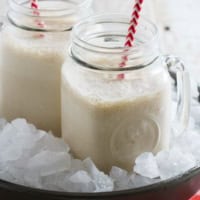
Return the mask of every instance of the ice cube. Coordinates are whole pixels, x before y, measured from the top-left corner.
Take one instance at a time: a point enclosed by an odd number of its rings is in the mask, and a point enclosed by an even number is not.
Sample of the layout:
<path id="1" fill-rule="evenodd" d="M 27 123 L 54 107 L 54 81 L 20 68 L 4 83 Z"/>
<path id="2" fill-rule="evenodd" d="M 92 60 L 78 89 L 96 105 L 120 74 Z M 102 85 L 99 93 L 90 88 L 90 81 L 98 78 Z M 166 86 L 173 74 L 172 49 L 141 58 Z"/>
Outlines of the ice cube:
<path id="1" fill-rule="evenodd" d="M 146 152 L 137 157 L 137 158 L 135 162 L 134 171 L 135 172 L 140 175 L 151 179 L 159 177 L 159 172 L 156 160 L 153 154 L 151 153 Z"/>
<path id="2" fill-rule="evenodd" d="M 71 158 L 69 154 L 61 152 L 60 153 L 47 151 L 43 151 L 41 152 L 30 159 L 27 165 L 27 168 L 28 172 L 35 172 L 39 175 L 41 176 L 45 176 L 60 172 L 65 171 L 70 169 L 71 163 Z"/>
<path id="3" fill-rule="evenodd" d="M 16 129 L 14 128 L 13 127 L 11 124 L 7 124 L 7 126 L 6 124 L 0 135 L 0 152 L 5 148 L 6 148 L 11 145 L 16 138 Z"/>
<path id="4" fill-rule="evenodd" d="M 34 149 L 34 146 L 38 138 L 36 138 L 40 135 L 35 135 L 30 134 L 27 132 L 24 134 L 21 133 L 20 135 L 17 133 L 15 128 L 11 125 L 7 125 L 2 134 L 0 136 L 0 154 L 1 160 L 4 160 L 4 162 L 17 161 L 14 163 L 19 163 L 16 165 L 20 166 L 20 163 L 18 162 L 23 162 L 23 165 L 25 160 L 33 156 L 34 154 L 33 152 L 38 150 L 39 149 Z M 7 130 L 6 132 L 5 130 L 6 128 Z"/>
<path id="5" fill-rule="evenodd" d="M 17 131 L 21 132 L 25 132 L 30 133 L 31 131 L 30 127 L 26 120 L 24 119 L 18 119 L 14 120 L 10 123 L 14 126 L 12 127 L 15 127 Z"/>
<path id="6" fill-rule="evenodd" d="M 22 155 L 23 153 L 22 148 L 23 146 L 20 145 L 18 139 L 19 139 L 16 134 L 16 130 L 12 125 L 8 124 L 4 127 L 4 128 L 1 134 L 0 135 L 0 161 L 2 162 L 6 162 L 13 161 L 19 159 Z"/>
<path id="7" fill-rule="evenodd" d="M 167 151 L 162 151 L 158 153 L 156 157 L 160 174 L 161 179 L 163 180 L 171 178 L 181 174 L 192 168 L 196 166 L 196 162 L 194 157 L 190 154 L 181 152 L 181 151 L 179 148 L 175 147 Z"/>
<path id="8" fill-rule="evenodd" d="M 36 155 L 28 161 L 27 165 L 24 170 L 25 177 L 25 181 L 26 185 L 33 187 L 41 188 L 44 187 L 42 184 L 43 177 L 45 177 L 64 172 L 65 171 L 70 169 L 71 158 L 70 155 L 62 152 L 58 153 L 46 151 L 43 151 Z"/>
<path id="9" fill-rule="evenodd" d="M 36 171 L 29 171 L 26 169 L 25 168 L 24 177 L 24 185 L 25 185 L 29 187 L 38 188 L 42 188 L 41 177 Z"/>
<path id="10" fill-rule="evenodd" d="M 0 118 L 0 135 L 1 133 L 1 132 L 7 124 L 7 122 L 4 118 Z"/>
<path id="11" fill-rule="evenodd" d="M 15 148 L 9 147 L 11 148 L 5 148 L 0 154 L 0 160 L 6 163 L 6 162 L 15 161 L 19 160 L 22 156 L 23 154 L 22 148 L 18 147 L 20 148 L 16 147 Z"/>
<path id="12" fill-rule="evenodd" d="M 46 135 L 43 139 L 43 149 L 45 148 L 47 150 L 55 152 L 64 152 L 68 153 L 70 150 L 69 146 L 65 143 L 62 139 L 54 137 L 53 135 L 47 134 Z"/>
<path id="13" fill-rule="evenodd" d="M 32 140 L 28 139 L 25 144 L 24 147 L 28 147 L 26 149 L 28 148 L 29 149 L 25 151 L 28 153 L 29 151 L 29 157 L 32 157 L 37 154 L 41 152 L 42 151 L 59 152 L 67 153 L 68 155 L 69 149 L 68 145 L 66 145 L 62 139 L 56 138 L 55 137 L 50 135 L 46 132 L 44 131 L 38 130 L 37 134 L 34 135 L 36 136 L 33 136 Z M 28 143 L 28 141 L 32 142 L 31 144 L 27 145 Z"/>
<path id="14" fill-rule="evenodd" d="M 77 172 L 69 178 L 69 182 L 70 182 L 75 186 L 76 184 L 76 188 L 79 188 L 79 191 L 77 192 L 94 192 L 95 188 L 95 186 L 91 178 L 87 172 L 85 171 L 79 171 Z"/>
<path id="15" fill-rule="evenodd" d="M 25 120 L 19 119 L 21 120 L 15 120 L 11 123 L 13 124 L 7 124 L 2 131 L 2 133 L 0 136 L 0 150 L 2 151 L 6 151 L 9 147 L 9 151 L 14 151 L 12 152 L 19 150 L 24 151 L 24 153 L 29 149 L 31 149 L 35 142 L 36 139 L 37 141 L 38 134 L 35 135 L 30 132 L 29 127 Z"/>
<path id="16" fill-rule="evenodd" d="M 66 177 L 66 176 L 70 176 L 73 174 L 68 171 L 64 171 L 62 172 L 57 173 L 50 175 L 41 177 L 42 181 L 41 179 L 41 185 L 43 189 L 45 189 L 53 191 L 69 191 L 65 188 L 67 187 L 65 183 Z"/>
<path id="17" fill-rule="evenodd" d="M 96 177 L 94 176 L 98 175 L 99 171 L 93 162 L 90 158 L 88 158 L 83 161 L 83 165 L 88 173 L 93 177 Z"/>
<path id="18" fill-rule="evenodd" d="M 128 173 L 127 171 L 117 167 L 112 167 L 111 171 L 110 172 L 110 177 L 113 179 L 115 187 L 115 190 L 120 190 L 127 189 L 129 185 L 129 180 L 130 182 L 129 178 Z"/>
<path id="19" fill-rule="evenodd" d="M 93 176 L 93 180 L 96 188 L 95 192 L 106 192 L 113 191 L 114 187 L 114 183 L 112 179 L 108 176 L 103 173 L 104 172 L 99 172 L 94 178 Z"/>
<path id="20" fill-rule="evenodd" d="M 3 180 L 7 181 L 12 182 L 14 183 L 16 179 L 6 170 L 2 170 L 2 172 L 0 169 L 0 179 Z"/>
<path id="21" fill-rule="evenodd" d="M 118 167 L 114 167 L 116 166 L 112 167 L 111 171 L 110 172 L 110 176 L 113 180 L 117 180 L 127 176 L 128 174 L 128 172 L 127 171 L 122 169 Z"/>
<path id="22" fill-rule="evenodd" d="M 21 180 L 22 177 L 19 178 L 21 179 L 17 179 L 7 172 L 5 173 L 1 173 L 0 171 L 0 180 L 2 180 L 6 181 L 10 183 L 13 183 L 18 185 L 22 185 L 27 186 L 23 183 L 25 182 Z"/>
<path id="23" fill-rule="evenodd" d="M 81 183 L 86 184 L 92 181 L 91 177 L 89 175 L 86 171 L 79 171 L 77 172 L 73 175 L 71 176 L 69 180 L 74 183 Z"/>
<path id="24" fill-rule="evenodd" d="M 152 179 L 145 177 L 135 174 L 132 174 L 130 177 L 129 188 L 137 188 L 149 185 L 151 185 L 159 181 L 161 179 Z"/>
<path id="25" fill-rule="evenodd" d="M 184 134 L 175 141 L 174 146 L 176 146 L 180 148 L 184 153 L 190 153 L 194 156 L 197 161 L 200 161 L 200 135 L 199 130 L 192 130 L 194 131 L 189 131 Z"/>
<path id="26" fill-rule="evenodd" d="M 13 166 L 13 163 L 8 163 L 6 167 L 8 174 L 10 174 L 14 179 L 14 183 L 16 183 L 21 185 L 25 185 L 24 172 L 24 168 L 19 168 L 15 166 Z"/>
<path id="27" fill-rule="evenodd" d="M 112 179 L 108 176 L 103 173 L 104 172 L 99 171 L 95 165 L 89 157 L 87 160 L 86 158 L 83 162 L 84 165 L 86 170 L 92 178 L 96 188 L 95 191 L 96 192 L 101 192 L 112 191 L 114 187 L 114 184 Z"/>
<path id="28" fill-rule="evenodd" d="M 74 174 L 70 176 L 67 176 L 65 180 L 65 183 L 67 191 L 74 192 L 94 192 L 95 188 L 95 186 L 91 178 L 87 172 L 85 171 L 79 171 Z"/>

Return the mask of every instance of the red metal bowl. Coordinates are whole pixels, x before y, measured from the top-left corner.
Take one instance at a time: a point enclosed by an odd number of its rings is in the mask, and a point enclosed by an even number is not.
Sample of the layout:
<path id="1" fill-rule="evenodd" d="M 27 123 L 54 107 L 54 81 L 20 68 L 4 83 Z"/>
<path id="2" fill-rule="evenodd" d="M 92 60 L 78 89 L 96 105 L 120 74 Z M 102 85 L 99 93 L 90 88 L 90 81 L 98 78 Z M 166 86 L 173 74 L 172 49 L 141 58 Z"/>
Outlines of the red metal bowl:
<path id="1" fill-rule="evenodd" d="M 63 200 L 187 200 L 193 195 L 200 189 L 200 166 L 199 168 L 195 168 L 187 172 L 182 175 L 169 180 L 158 183 L 148 186 L 142 187 L 137 189 L 133 189 L 116 192 L 94 193 L 72 193 L 58 192 L 48 191 L 30 188 L 14 184 L 4 181 L 0 181 L 0 199 L 3 200 Z"/>

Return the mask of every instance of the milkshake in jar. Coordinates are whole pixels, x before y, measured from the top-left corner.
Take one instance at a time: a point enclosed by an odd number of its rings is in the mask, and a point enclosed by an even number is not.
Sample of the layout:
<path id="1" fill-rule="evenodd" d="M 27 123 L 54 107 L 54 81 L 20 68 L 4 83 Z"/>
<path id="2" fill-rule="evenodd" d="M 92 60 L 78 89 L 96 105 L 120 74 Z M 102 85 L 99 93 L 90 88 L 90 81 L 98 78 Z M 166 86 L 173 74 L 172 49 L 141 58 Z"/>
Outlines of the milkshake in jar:
<path id="1" fill-rule="evenodd" d="M 74 155 L 79 158 L 83 159 L 90 157 L 101 170 L 108 172 L 112 166 L 117 166 L 128 170 L 132 169 L 136 157 L 143 152 L 151 152 L 155 153 L 163 149 L 167 149 L 169 144 L 171 113 L 171 82 L 166 65 L 164 65 L 163 59 L 160 55 L 156 27 L 147 20 L 142 19 L 137 33 L 134 47 L 125 52 L 123 46 L 128 28 L 129 24 L 129 20 L 127 16 L 112 15 L 110 16 L 97 16 L 82 22 L 75 26 L 72 36 L 72 44 L 67 58 L 62 69 L 62 138 L 69 144 Z M 127 53 L 128 57 L 127 65 L 123 68 L 118 67 L 124 53 Z"/>
<path id="2" fill-rule="evenodd" d="M 66 53 L 68 42 L 72 27 L 79 20 L 81 9 L 87 9 L 90 1 L 75 0 L 69 1 L 54 0 L 52 1 L 38 1 L 39 6 L 39 10 L 33 11 L 30 6 L 30 1 L 9 0 L 9 8 L 6 21 L 1 34 L 1 59 L 0 69 L 1 105 L 0 112 L 1 116 L 11 120 L 15 118 L 25 118 L 31 123 L 35 124 L 38 128 L 46 130 L 51 130 L 56 136 L 60 136 L 61 132 L 61 114 L 60 95 L 61 69 Z"/>

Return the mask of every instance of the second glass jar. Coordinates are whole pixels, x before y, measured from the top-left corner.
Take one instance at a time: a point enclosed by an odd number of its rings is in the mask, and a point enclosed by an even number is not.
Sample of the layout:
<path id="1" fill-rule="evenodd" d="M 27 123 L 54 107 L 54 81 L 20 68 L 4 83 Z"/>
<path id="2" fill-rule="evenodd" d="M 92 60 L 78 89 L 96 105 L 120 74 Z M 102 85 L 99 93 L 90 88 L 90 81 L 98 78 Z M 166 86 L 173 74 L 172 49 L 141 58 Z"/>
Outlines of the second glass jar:
<path id="1" fill-rule="evenodd" d="M 48 131 L 50 130 L 57 136 L 61 136 L 61 116 L 60 93 L 60 82 L 61 67 L 65 59 L 67 45 L 72 27 L 78 20 L 80 16 L 80 11 L 87 10 L 88 5 L 90 5 L 90 0 L 80 1 L 81 0 L 63 1 L 58 0 L 54 1 L 38 1 L 39 6 L 39 10 L 33 10 L 30 6 L 30 1 L 14 0 L 9 0 L 9 7 L 6 22 L 5 20 L 1 34 L 1 53 L 0 74 L 1 100 L 0 115 L 10 120 L 21 117 L 26 119 L 41 129 Z"/>

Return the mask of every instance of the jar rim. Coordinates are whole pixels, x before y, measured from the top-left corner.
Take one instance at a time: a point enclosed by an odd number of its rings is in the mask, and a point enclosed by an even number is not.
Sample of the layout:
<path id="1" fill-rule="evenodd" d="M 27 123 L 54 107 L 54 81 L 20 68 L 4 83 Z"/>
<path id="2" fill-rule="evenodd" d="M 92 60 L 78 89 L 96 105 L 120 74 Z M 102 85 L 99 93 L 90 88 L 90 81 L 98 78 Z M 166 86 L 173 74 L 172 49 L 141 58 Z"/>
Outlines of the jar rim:
<path id="1" fill-rule="evenodd" d="M 8 23 L 12 25 L 17 28 L 21 29 L 25 31 L 42 32 L 67 32 L 71 31 L 74 25 L 81 16 L 88 16 L 88 13 L 84 12 L 91 4 L 91 0 L 49 0 L 39 1 L 40 5 L 37 14 L 35 11 L 37 10 L 32 9 L 30 4 L 30 0 L 9 0 L 9 8 L 7 14 Z M 43 25 L 38 25 L 37 21 L 41 22 Z M 58 22 L 60 23 L 55 23 Z"/>
<path id="2" fill-rule="evenodd" d="M 82 0 L 84 1 L 78 0 L 66 0 L 68 1 L 63 1 L 69 4 L 74 5 L 73 8 L 69 8 L 67 7 L 54 9 L 46 8 L 47 9 L 41 8 L 38 9 L 40 13 L 40 17 L 50 17 L 55 15 L 56 17 L 57 15 L 60 16 L 56 13 L 62 13 L 62 15 L 71 15 L 75 13 L 76 13 L 78 7 L 81 7 L 90 2 L 92 1 L 90 0 Z M 33 16 L 34 18 L 35 14 L 31 11 L 33 11 L 32 8 L 30 8 L 24 5 L 23 2 L 18 2 L 18 0 L 9 0 L 8 2 L 11 8 L 15 10 L 16 11 L 20 9 L 21 10 L 19 11 L 28 16 Z M 26 0 L 25 2 L 27 2 Z"/>
<path id="3" fill-rule="evenodd" d="M 124 48 L 124 45 L 130 22 L 130 16 L 114 13 L 110 14 L 103 14 L 90 17 L 83 20 L 78 23 L 74 27 L 72 31 L 72 40 L 69 54 L 72 58 L 75 61 L 81 65 L 89 69 L 95 70 L 106 71 L 125 71 L 142 69 L 152 65 L 160 56 L 160 52 L 158 40 L 158 30 L 156 26 L 150 21 L 144 17 L 141 18 L 138 27 L 139 27 L 137 33 L 135 37 L 135 45 L 130 48 Z M 125 56 L 127 56 L 127 60 L 124 67 L 120 67 L 120 63 L 124 60 L 121 59 Z M 107 61 L 103 63 L 99 62 L 101 59 Z"/>
<path id="4" fill-rule="evenodd" d="M 74 55 L 71 50 L 70 48 L 69 55 L 70 57 L 81 66 L 85 68 L 93 71 L 97 71 L 108 72 L 120 73 L 134 71 L 143 69 L 151 65 L 159 59 L 159 56 L 156 57 L 152 60 L 147 63 L 139 65 L 137 65 L 129 67 L 116 67 L 118 68 L 109 67 L 103 68 L 105 67 L 98 66 L 94 64 L 91 64 L 84 61 L 75 56 Z"/>
<path id="5" fill-rule="evenodd" d="M 130 19 L 131 18 L 127 15 L 126 15 L 114 13 L 110 14 L 102 14 L 89 17 L 81 21 L 74 26 L 72 33 L 72 37 L 76 44 L 78 43 L 78 45 L 87 50 L 89 50 L 104 53 L 108 53 L 108 50 L 110 54 L 123 53 L 124 49 L 124 46 L 120 47 L 103 47 L 100 45 L 93 44 L 86 41 L 80 37 L 78 30 L 81 26 L 86 26 L 90 24 L 99 23 L 105 23 L 105 22 L 126 24 L 129 25 Z M 138 51 L 140 48 L 144 48 L 149 46 L 153 44 L 153 43 L 157 41 L 159 33 L 157 26 L 152 22 L 150 20 L 143 16 L 142 15 L 140 21 L 141 19 L 140 25 L 143 21 L 144 22 L 152 29 L 153 33 L 152 37 L 147 40 L 148 41 L 144 41 L 141 43 L 137 43 L 137 45 L 133 45 L 133 47 L 129 48 L 129 54 L 131 54 Z"/>

